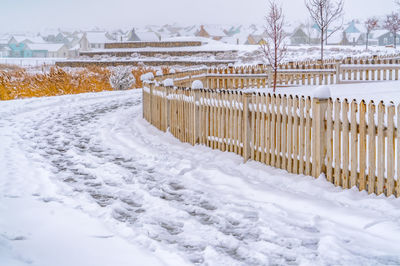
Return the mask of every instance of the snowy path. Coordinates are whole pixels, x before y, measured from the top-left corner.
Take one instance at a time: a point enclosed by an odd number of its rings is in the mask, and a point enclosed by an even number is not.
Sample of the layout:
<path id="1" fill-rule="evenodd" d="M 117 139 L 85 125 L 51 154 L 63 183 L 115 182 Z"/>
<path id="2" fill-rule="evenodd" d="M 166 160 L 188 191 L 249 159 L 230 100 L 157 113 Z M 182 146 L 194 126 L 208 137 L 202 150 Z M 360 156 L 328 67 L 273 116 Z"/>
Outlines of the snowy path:
<path id="1" fill-rule="evenodd" d="M 15 202 L 32 198 L 44 204 L 57 204 L 58 208 L 68 207 L 86 214 L 114 237 L 108 237 L 102 233 L 100 238 L 111 246 L 117 240 L 129 242 L 148 264 L 164 263 L 170 265 L 190 264 L 229 265 L 377 265 L 400 264 L 400 200 L 380 198 L 353 191 L 341 191 L 321 179 L 315 180 L 309 177 L 290 175 L 254 162 L 243 164 L 242 159 L 235 155 L 180 143 L 169 135 L 158 131 L 141 119 L 140 93 L 136 91 L 57 97 L 0 103 L 0 170 L 0 254 L 13 248 L 17 257 L 26 258 L 23 247 L 28 247 L 10 240 L 8 228 L 14 230 L 10 205 L 24 206 Z M 141 265 L 137 263 L 117 262 L 113 265 Z M 96 250 L 98 243 L 93 243 L 91 249 Z M 30 241 L 24 237 L 17 242 Z M 27 258 L 19 261 L 33 262 Z M 110 256 L 118 256 L 110 250 Z"/>

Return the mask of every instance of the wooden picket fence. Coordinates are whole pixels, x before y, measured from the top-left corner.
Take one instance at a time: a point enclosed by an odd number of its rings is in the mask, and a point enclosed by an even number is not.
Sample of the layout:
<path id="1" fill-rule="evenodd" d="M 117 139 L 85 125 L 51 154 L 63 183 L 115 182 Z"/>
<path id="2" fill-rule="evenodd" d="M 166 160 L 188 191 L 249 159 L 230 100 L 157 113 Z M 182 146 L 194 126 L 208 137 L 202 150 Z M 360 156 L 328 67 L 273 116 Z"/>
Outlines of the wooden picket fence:
<path id="1" fill-rule="evenodd" d="M 313 85 L 326 85 L 357 82 L 382 81 L 399 80 L 400 68 L 400 55 L 387 55 L 385 56 L 377 56 L 354 58 L 348 58 L 341 60 L 334 60 L 332 59 L 324 60 L 323 64 L 316 60 L 293 62 L 280 65 L 277 76 L 277 86 L 282 87 Z M 167 79 L 174 79 L 174 86 L 183 87 L 190 87 L 192 82 L 196 80 L 202 81 L 205 87 L 209 89 L 236 89 L 272 87 L 273 76 L 270 67 L 266 65 L 260 64 L 261 65 L 230 66 L 219 68 L 200 68 L 156 77 L 155 80 L 160 83 Z"/>
<path id="2" fill-rule="evenodd" d="M 296 174 L 311 175 L 315 177 L 325 174 L 328 181 L 345 189 L 355 187 L 361 191 L 365 190 L 370 193 L 400 196 L 400 142 L 400 136 L 397 129 L 400 125 L 400 107 L 386 106 L 381 102 L 377 105 L 373 102 L 368 103 L 344 100 L 316 99 L 287 95 L 255 93 L 251 94 L 228 90 L 195 90 L 183 88 L 160 86 L 150 82 L 143 90 L 143 115 L 146 120 L 164 132 L 168 131 L 182 142 L 201 145 L 227 152 L 233 152 L 243 157 L 245 161 L 251 159 Z"/>

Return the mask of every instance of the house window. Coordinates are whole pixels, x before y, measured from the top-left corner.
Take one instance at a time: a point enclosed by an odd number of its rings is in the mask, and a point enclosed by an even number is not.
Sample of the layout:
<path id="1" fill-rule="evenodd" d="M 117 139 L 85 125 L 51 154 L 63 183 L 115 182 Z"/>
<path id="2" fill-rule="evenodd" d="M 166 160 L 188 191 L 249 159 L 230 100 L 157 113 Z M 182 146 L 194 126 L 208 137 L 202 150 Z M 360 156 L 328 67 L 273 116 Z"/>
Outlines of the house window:
<path id="1" fill-rule="evenodd" d="M 388 44 L 388 38 L 384 38 L 384 44 Z"/>
<path id="2" fill-rule="evenodd" d="M 95 48 L 95 44 L 91 44 L 90 46 L 91 48 Z"/>

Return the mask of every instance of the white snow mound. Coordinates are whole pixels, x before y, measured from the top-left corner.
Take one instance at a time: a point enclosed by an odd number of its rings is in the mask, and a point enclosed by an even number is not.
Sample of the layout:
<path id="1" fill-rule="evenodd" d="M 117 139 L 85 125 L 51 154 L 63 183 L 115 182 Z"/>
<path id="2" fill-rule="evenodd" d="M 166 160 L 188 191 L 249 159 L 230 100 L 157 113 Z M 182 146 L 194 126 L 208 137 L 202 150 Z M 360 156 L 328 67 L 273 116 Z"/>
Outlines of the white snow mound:
<path id="1" fill-rule="evenodd" d="M 153 80 L 154 78 L 154 74 L 151 72 L 150 72 L 143 74 L 141 77 L 141 81 L 146 81 Z"/>
<path id="2" fill-rule="evenodd" d="M 200 80 L 197 80 L 193 81 L 191 88 L 194 89 L 202 89 L 204 88 L 203 84 Z"/>
<path id="3" fill-rule="evenodd" d="M 165 87 L 174 86 L 174 82 L 173 79 L 167 79 L 163 81 L 163 84 Z"/>
<path id="4" fill-rule="evenodd" d="M 315 89 L 313 93 L 313 97 L 319 99 L 327 99 L 331 97 L 331 95 L 330 88 L 327 86 L 320 86 Z"/>

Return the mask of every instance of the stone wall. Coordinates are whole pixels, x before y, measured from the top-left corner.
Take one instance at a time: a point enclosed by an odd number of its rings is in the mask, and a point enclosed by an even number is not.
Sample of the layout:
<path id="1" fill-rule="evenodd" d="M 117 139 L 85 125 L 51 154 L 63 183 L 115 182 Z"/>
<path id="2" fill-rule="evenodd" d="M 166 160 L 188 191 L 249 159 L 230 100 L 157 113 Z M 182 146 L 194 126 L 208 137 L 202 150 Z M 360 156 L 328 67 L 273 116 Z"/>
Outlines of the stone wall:
<path id="1" fill-rule="evenodd" d="M 138 61 L 64 61 L 56 62 L 55 65 L 59 67 L 84 67 L 97 66 L 101 67 L 118 66 L 122 65 L 129 66 L 137 66 L 141 65 L 152 66 L 184 66 L 203 66 L 201 65 L 210 66 L 227 65 L 236 63 L 235 61 L 223 60 L 217 61 L 144 61 L 146 62 Z"/>
<path id="2" fill-rule="evenodd" d="M 142 56 L 151 57 L 155 57 L 158 55 L 179 56 L 193 56 L 197 55 L 206 54 L 216 55 L 222 53 L 228 53 L 237 52 L 235 51 L 98 51 L 94 52 L 80 52 L 80 56 L 85 56 L 90 57 L 101 56 L 105 55 L 117 57 L 129 57 L 133 54 L 138 54 Z"/>
<path id="3" fill-rule="evenodd" d="M 170 42 L 166 42 L 160 41 L 162 42 L 128 42 L 106 43 L 105 45 L 105 49 L 117 49 L 136 48 L 155 47 L 162 48 L 183 47 L 201 46 L 203 42 L 197 41 L 182 41 Z"/>

